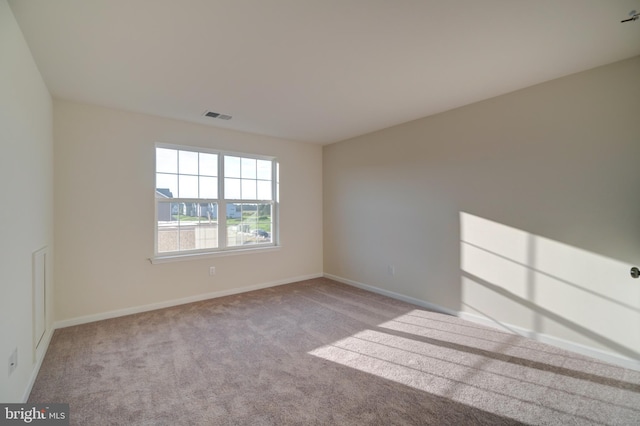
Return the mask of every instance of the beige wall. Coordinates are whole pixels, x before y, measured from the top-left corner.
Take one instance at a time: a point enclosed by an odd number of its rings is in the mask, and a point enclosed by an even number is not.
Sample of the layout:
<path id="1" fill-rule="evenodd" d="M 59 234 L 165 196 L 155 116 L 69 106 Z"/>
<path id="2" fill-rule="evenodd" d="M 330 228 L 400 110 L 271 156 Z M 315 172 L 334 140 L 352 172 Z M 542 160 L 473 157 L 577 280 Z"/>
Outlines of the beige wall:
<path id="1" fill-rule="evenodd" d="M 0 157 L 0 193 L 2 198 L 0 212 L 0 402 L 21 402 L 36 371 L 36 362 L 44 355 L 38 352 L 38 359 L 34 360 L 32 296 L 32 253 L 46 246 L 50 257 L 53 253 L 53 167 L 52 106 L 51 98 L 6 0 L 0 0 L 0 145 L 2 153 Z M 18 350 L 18 368 L 11 376 L 7 376 L 8 359 L 16 346 Z M 49 276 L 47 293 L 51 295 L 53 280 Z M 48 329 L 51 330 L 51 306 L 49 305 Z"/>
<path id="2" fill-rule="evenodd" d="M 640 261 L 640 142 L 638 130 L 640 108 L 640 56 L 433 116 L 325 147 L 323 157 L 324 205 L 324 271 L 328 274 L 482 318 L 520 327 L 526 334 L 549 336 L 640 361 L 640 282 L 629 278 L 629 266 Z M 388 265 L 395 265 L 395 275 L 388 274 Z"/>
<path id="3" fill-rule="evenodd" d="M 145 115 L 56 100 L 54 104 L 55 176 L 55 233 L 59 254 L 56 258 L 56 319 L 61 321 L 150 305 L 290 280 L 322 273 L 322 154 L 320 146 L 276 139 Z M 177 144 L 275 156 L 279 159 L 281 184 L 280 233 L 282 248 L 277 251 L 151 265 L 149 261 L 154 249 L 154 146 L 155 142 Z M 216 266 L 216 275 L 211 277 L 208 272 L 210 266 Z"/>
<path id="4" fill-rule="evenodd" d="M 32 252 L 46 246 L 52 261 L 55 224 L 56 255 L 47 282 L 47 294 L 52 295 L 55 276 L 55 305 L 47 304 L 49 333 L 55 316 L 61 324 L 144 307 L 293 280 L 324 273 L 433 304 L 476 318 L 489 318 L 537 337 L 548 336 L 640 360 L 640 282 L 629 279 L 628 267 L 640 261 L 640 168 L 636 166 L 640 153 L 637 125 L 640 109 L 640 57 L 560 79 L 500 97 L 325 147 L 230 131 L 156 117 L 64 101 L 52 101 L 6 1 L 0 0 L 0 158 L 3 204 L 0 214 L 0 359 L 5 363 L 14 347 L 19 349 L 18 371 L 0 382 L 0 401 L 21 401 L 38 368 L 33 356 Z M 153 151 L 155 142 L 179 144 L 277 156 L 281 165 L 281 249 L 277 251 L 153 265 L 147 260 L 153 253 L 154 166 Z M 209 266 L 216 266 L 216 276 L 208 276 Z"/>

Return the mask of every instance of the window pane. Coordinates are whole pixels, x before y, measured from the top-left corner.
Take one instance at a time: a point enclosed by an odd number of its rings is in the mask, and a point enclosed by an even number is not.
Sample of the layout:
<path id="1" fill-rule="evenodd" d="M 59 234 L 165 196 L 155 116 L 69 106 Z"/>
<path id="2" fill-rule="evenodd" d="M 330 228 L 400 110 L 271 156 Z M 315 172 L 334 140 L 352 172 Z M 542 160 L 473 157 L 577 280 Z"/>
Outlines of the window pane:
<path id="1" fill-rule="evenodd" d="M 173 173 L 177 173 L 177 150 L 161 148 L 156 148 L 156 172 Z"/>
<path id="2" fill-rule="evenodd" d="M 169 252 L 178 250 L 178 223 L 176 219 L 176 216 L 178 212 L 178 204 L 174 203 L 159 201 L 157 204 L 157 245 L 158 253 Z"/>
<path id="3" fill-rule="evenodd" d="M 241 205 L 237 204 L 227 204 L 226 218 L 227 232 L 227 246 L 241 245 L 243 241 L 242 222 L 242 212 Z"/>
<path id="4" fill-rule="evenodd" d="M 195 244 L 197 249 L 218 248 L 218 234 L 217 211 L 217 204 L 213 203 L 199 203 L 199 222 L 195 230 Z"/>
<path id="5" fill-rule="evenodd" d="M 198 153 L 190 151 L 179 151 L 179 174 L 187 174 L 198 175 Z"/>
<path id="6" fill-rule="evenodd" d="M 272 197 L 272 185 L 271 181 L 257 181 L 257 199 L 264 200 L 270 200 Z"/>
<path id="7" fill-rule="evenodd" d="M 224 167 L 224 173 L 225 177 L 230 177 L 239 178 L 241 177 L 240 172 L 240 158 L 231 156 L 225 156 Z"/>
<path id="8" fill-rule="evenodd" d="M 242 203 L 236 205 L 236 209 L 240 209 L 240 213 L 235 215 L 232 220 L 228 211 L 227 228 L 227 242 L 228 246 L 248 245 L 273 242 L 271 232 L 272 226 L 271 203 Z"/>
<path id="9" fill-rule="evenodd" d="M 196 228 L 199 222 L 200 208 L 199 203 L 188 202 L 180 204 L 182 208 L 179 217 L 179 246 L 180 250 L 194 250 L 196 247 Z"/>
<path id="10" fill-rule="evenodd" d="M 240 205 L 229 203 L 231 204 L 227 204 L 226 211 L 226 217 L 229 221 L 231 219 L 236 220 L 237 218 L 238 222 L 242 217 L 242 213 Z"/>
<path id="11" fill-rule="evenodd" d="M 254 231 L 254 235 L 257 243 L 270 243 L 273 241 L 272 234 L 272 208 L 271 204 L 267 203 L 257 204 L 257 217 L 256 230 Z"/>
<path id="12" fill-rule="evenodd" d="M 243 200 L 255 200 L 256 198 L 256 181 L 254 180 L 248 180 L 242 179 L 242 188 L 241 195 Z"/>
<path id="13" fill-rule="evenodd" d="M 232 179 L 226 178 L 224 181 L 225 199 L 240 199 L 240 179 Z"/>
<path id="14" fill-rule="evenodd" d="M 156 197 L 160 196 L 161 197 L 164 195 L 166 198 L 177 197 L 178 191 L 178 182 L 177 175 L 172 174 L 156 173 Z"/>
<path id="15" fill-rule="evenodd" d="M 241 163 L 242 171 L 241 169 L 242 178 L 252 179 L 256 179 L 256 160 L 248 158 L 242 158 Z"/>
<path id="16" fill-rule="evenodd" d="M 179 250 L 183 251 L 195 249 L 195 225 L 186 223 L 185 224 L 181 223 L 179 229 Z"/>
<path id="17" fill-rule="evenodd" d="M 271 180 L 272 178 L 271 169 L 272 163 L 271 161 L 261 160 L 257 160 L 257 177 L 258 179 L 267 180 Z"/>
<path id="18" fill-rule="evenodd" d="M 218 176 L 217 169 L 217 154 L 199 153 L 199 166 L 200 164 L 199 173 L 200 175 L 211 176 Z"/>
<path id="19" fill-rule="evenodd" d="M 200 198 L 209 198 L 213 199 L 217 198 L 218 189 L 217 186 L 217 178 L 213 177 L 200 177 L 199 180 L 200 184 L 199 189 Z"/>
<path id="20" fill-rule="evenodd" d="M 179 189 L 178 193 L 180 198 L 198 198 L 198 177 L 196 176 L 179 175 Z"/>
<path id="21" fill-rule="evenodd" d="M 257 205 L 257 211 L 258 221 L 262 223 L 263 225 L 267 225 L 268 224 L 270 228 L 270 226 L 272 213 L 271 212 L 271 207 L 272 207 L 270 203 L 262 203 Z"/>

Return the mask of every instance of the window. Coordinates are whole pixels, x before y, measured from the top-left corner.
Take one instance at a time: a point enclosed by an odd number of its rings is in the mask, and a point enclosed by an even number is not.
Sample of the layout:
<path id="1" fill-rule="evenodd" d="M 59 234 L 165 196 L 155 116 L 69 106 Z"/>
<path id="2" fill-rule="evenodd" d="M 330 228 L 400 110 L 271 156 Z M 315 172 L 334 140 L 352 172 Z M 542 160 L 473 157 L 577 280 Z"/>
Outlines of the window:
<path id="1" fill-rule="evenodd" d="M 155 197 L 156 204 L 155 249 L 156 257 L 217 252 L 245 248 L 275 246 L 277 242 L 277 225 L 278 163 L 272 158 L 164 145 L 156 145 L 156 174 Z"/>

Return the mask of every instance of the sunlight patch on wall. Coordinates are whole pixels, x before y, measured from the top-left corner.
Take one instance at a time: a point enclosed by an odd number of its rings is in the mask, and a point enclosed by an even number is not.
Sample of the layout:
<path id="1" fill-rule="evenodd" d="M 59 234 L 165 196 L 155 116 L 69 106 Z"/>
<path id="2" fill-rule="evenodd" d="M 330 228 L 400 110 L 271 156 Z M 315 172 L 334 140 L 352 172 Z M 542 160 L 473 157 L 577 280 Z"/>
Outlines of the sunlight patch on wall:
<path id="1" fill-rule="evenodd" d="M 612 352 L 635 359 L 640 359 L 640 285 L 629 277 L 629 269 L 631 265 L 470 214 L 460 212 L 461 237 L 462 303 L 465 311 L 486 316 L 500 323 L 515 325 L 526 329 Z"/>

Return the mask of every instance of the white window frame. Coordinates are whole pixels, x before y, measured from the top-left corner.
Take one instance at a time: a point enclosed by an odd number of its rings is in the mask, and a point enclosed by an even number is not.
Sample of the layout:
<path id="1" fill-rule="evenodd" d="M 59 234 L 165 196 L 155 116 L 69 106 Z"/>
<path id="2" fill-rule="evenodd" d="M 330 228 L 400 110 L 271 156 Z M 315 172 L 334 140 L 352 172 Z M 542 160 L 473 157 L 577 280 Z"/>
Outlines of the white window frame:
<path id="1" fill-rule="evenodd" d="M 159 212 L 157 199 L 154 194 L 154 256 L 149 259 L 153 263 L 162 263 L 180 260 L 190 260 L 199 258 L 226 255 L 235 255 L 259 251 L 279 249 L 279 163 L 276 157 L 198 147 L 160 143 L 156 143 L 154 147 L 154 183 L 153 194 L 157 191 L 157 172 L 156 154 L 158 148 L 213 154 L 217 155 L 217 162 L 218 198 L 185 198 L 175 197 L 170 199 L 177 203 L 217 203 L 217 226 L 218 248 L 212 248 L 158 252 L 158 218 Z M 225 192 L 225 182 L 224 163 L 227 156 L 267 161 L 271 161 L 271 199 L 226 199 Z M 271 227 L 270 242 L 257 242 L 246 245 L 228 246 L 227 235 L 227 204 L 271 204 Z"/>

